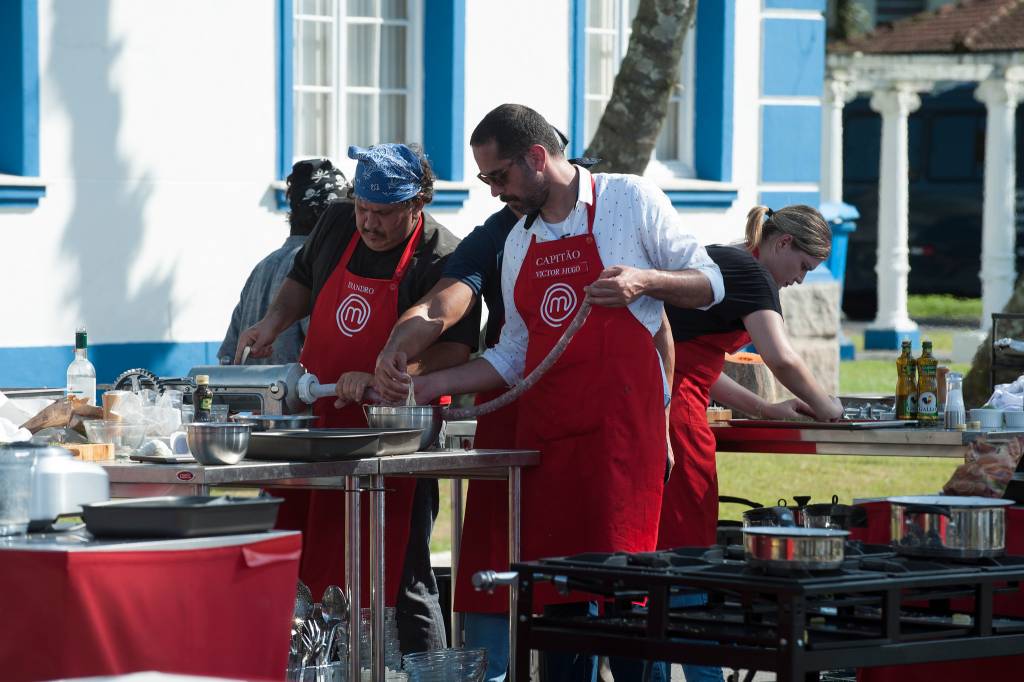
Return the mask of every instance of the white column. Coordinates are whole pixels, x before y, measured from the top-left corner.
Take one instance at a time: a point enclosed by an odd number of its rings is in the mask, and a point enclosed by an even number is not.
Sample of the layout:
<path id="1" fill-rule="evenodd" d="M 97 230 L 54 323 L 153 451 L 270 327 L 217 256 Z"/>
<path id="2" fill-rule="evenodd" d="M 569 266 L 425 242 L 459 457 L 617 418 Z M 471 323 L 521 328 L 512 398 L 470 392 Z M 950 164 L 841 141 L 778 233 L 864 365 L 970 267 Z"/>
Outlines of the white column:
<path id="1" fill-rule="evenodd" d="M 888 89 L 874 92 L 870 102 L 871 108 L 881 114 L 882 122 L 879 186 L 877 260 L 876 264 L 878 309 L 876 318 L 868 329 L 868 334 L 885 341 L 876 347 L 898 349 L 900 332 L 909 332 L 911 336 L 916 336 L 917 326 L 909 317 L 907 311 L 907 287 L 909 270 L 908 229 L 908 116 L 920 106 L 920 99 L 914 90 L 906 86 L 896 85 Z M 891 332 L 891 342 L 887 337 Z"/>
<path id="2" fill-rule="evenodd" d="M 825 82 L 822 111 L 823 121 L 822 135 L 821 202 L 842 202 L 843 191 L 843 108 L 856 94 L 848 81 L 828 78 Z"/>
<path id="3" fill-rule="evenodd" d="M 981 83 L 975 92 L 975 97 L 986 105 L 987 115 L 985 149 L 984 198 L 981 259 L 982 304 L 983 308 L 982 328 L 987 330 L 991 323 L 991 314 L 1002 310 L 1012 295 L 1016 279 L 1015 262 L 1016 229 L 1015 224 L 1015 111 L 1022 92 L 1022 86 L 1019 82 L 998 78 L 992 78 Z"/>

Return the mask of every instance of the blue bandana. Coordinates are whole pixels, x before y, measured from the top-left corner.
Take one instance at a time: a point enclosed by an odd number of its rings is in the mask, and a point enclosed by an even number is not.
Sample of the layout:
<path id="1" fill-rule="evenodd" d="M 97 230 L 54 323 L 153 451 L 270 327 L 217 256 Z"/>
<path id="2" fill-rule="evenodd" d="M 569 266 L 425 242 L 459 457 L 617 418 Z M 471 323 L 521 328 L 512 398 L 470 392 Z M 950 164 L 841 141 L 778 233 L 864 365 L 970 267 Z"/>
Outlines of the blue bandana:
<path id="1" fill-rule="evenodd" d="M 384 204 L 393 204 L 413 198 L 421 191 L 422 171 L 420 160 L 410 148 L 403 144 L 387 143 L 365 148 L 350 146 L 348 150 L 348 157 L 358 160 L 354 183 L 354 193 L 357 198 L 373 203 Z"/>

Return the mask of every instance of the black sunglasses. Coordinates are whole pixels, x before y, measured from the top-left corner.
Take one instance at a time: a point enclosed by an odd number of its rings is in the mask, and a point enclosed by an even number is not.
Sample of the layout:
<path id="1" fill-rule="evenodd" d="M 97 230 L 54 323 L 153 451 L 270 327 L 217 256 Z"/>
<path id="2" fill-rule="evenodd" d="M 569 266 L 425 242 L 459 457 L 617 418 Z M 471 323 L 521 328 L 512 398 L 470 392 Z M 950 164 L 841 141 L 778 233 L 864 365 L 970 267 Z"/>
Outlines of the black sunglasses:
<path id="1" fill-rule="evenodd" d="M 523 156 L 519 155 L 509 160 L 505 167 L 497 170 L 485 173 L 481 172 L 477 174 L 477 178 L 489 186 L 494 185 L 505 186 L 507 179 L 507 175 L 510 170 Z"/>

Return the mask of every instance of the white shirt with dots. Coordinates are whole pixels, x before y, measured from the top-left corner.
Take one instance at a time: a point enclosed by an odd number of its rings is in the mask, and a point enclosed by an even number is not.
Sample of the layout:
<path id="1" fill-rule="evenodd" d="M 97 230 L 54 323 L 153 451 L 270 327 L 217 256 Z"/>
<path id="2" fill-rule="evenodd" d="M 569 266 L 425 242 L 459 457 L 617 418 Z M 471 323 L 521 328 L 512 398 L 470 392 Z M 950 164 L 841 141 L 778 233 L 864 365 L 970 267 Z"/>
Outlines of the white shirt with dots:
<path id="1" fill-rule="evenodd" d="M 539 215 L 528 232 L 525 228 L 525 216 L 515 225 L 505 242 L 501 280 L 502 292 L 505 302 L 505 322 L 498 344 L 482 355 L 499 373 L 510 386 L 522 380 L 529 333 L 514 303 L 514 288 L 533 235 L 541 242 L 585 234 L 587 230 L 587 206 L 594 201 L 590 179 L 594 178 L 597 197 L 594 226 L 595 240 L 604 268 L 621 265 L 638 268 L 671 271 L 694 269 L 705 275 L 711 284 L 715 301 L 707 307 L 720 303 L 724 295 L 724 283 L 719 269 L 692 235 L 683 228 L 680 216 L 664 193 L 653 183 L 639 176 L 620 174 L 592 174 L 586 169 L 577 166 L 579 186 L 577 203 L 565 221 L 554 225 L 545 223 Z M 630 312 L 654 335 L 662 325 L 663 301 L 647 296 L 642 296 L 629 305 Z"/>

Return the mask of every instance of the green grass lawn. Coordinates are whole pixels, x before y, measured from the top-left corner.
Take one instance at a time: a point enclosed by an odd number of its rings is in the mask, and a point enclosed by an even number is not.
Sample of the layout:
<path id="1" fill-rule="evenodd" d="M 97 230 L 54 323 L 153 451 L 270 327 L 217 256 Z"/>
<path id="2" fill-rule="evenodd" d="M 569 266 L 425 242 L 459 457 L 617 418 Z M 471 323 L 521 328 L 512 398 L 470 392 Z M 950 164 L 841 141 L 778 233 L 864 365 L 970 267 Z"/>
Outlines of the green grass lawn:
<path id="1" fill-rule="evenodd" d="M 980 298 L 959 298 L 948 295 L 910 295 L 908 299 L 908 315 L 915 320 L 941 320 L 945 323 L 952 324 L 978 323 L 982 315 L 982 306 Z"/>

